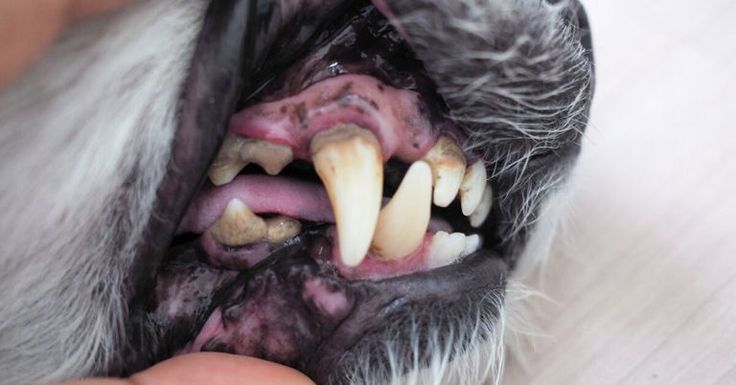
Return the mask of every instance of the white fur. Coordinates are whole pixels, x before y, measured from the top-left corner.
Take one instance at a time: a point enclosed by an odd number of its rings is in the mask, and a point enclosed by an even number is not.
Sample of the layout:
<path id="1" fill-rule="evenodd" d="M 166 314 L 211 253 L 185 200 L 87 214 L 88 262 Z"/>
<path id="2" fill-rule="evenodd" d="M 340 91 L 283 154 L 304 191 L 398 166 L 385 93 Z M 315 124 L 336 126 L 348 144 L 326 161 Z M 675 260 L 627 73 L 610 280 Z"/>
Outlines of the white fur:
<path id="1" fill-rule="evenodd" d="M 350 381 L 351 385 L 406 385 L 499 384 L 504 362 L 504 349 L 503 340 L 505 321 L 503 299 L 490 295 L 484 300 L 489 302 L 499 314 L 488 314 L 478 313 L 473 317 L 457 316 L 458 322 L 441 336 L 439 330 L 447 330 L 445 325 L 440 329 L 433 329 L 426 340 L 419 340 L 416 323 L 413 324 L 413 336 L 410 346 L 398 346 L 394 339 L 387 338 L 382 354 L 387 354 L 390 360 L 384 365 L 371 366 L 370 361 L 366 359 L 363 364 L 355 367 Z M 411 359 L 402 361 L 396 357 L 403 357 L 408 348 Z M 357 352 L 366 356 L 377 353 L 374 351 Z M 429 362 L 428 367 L 420 362 L 422 356 Z M 424 346 L 427 351 L 421 351 L 420 346 Z M 423 355 L 429 352 L 429 358 Z"/>
<path id="2" fill-rule="evenodd" d="M 0 340 L 0 370 L 3 384 L 9 385 L 58 380 L 86 375 L 105 369 L 122 338 L 126 305 L 120 293 L 123 278 L 148 215 L 169 156 L 178 99 L 202 15 L 202 1 L 169 0 L 139 2 L 120 13 L 79 26 L 62 37 L 41 61 L 0 96 L 0 178 L 3 186 L 0 192 L 0 235 Z M 138 169 L 139 175 L 125 191 L 126 178 Z"/>

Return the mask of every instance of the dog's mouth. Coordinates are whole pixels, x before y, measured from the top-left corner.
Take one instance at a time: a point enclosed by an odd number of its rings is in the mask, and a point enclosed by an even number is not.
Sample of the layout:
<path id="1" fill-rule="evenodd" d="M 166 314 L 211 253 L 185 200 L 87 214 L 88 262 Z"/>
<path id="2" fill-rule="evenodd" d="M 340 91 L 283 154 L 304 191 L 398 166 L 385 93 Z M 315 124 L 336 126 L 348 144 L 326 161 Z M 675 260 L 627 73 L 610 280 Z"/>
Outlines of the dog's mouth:
<path id="1" fill-rule="evenodd" d="M 139 263 L 131 303 L 131 341 L 120 365 L 123 371 L 135 370 L 176 354 L 199 351 L 220 351 L 258 357 L 295 367 L 321 383 L 348 383 L 357 368 L 409 362 L 426 367 L 432 351 L 452 345 L 448 356 L 462 355 L 476 343 L 493 337 L 494 325 L 502 300 L 509 245 L 501 231 L 511 219 L 494 207 L 494 183 L 486 153 L 474 153 L 464 126 L 451 118 L 451 109 L 402 32 L 391 24 L 393 13 L 385 3 L 324 1 L 267 3 L 213 2 L 204 25 L 182 111 L 182 126 L 170 171 L 161 190 L 161 202 L 142 253 L 150 255 L 165 249 L 161 262 Z M 470 323 L 476 326 L 473 333 L 463 333 Z M 407 369 L 391 367 L 385 373 Z"/>

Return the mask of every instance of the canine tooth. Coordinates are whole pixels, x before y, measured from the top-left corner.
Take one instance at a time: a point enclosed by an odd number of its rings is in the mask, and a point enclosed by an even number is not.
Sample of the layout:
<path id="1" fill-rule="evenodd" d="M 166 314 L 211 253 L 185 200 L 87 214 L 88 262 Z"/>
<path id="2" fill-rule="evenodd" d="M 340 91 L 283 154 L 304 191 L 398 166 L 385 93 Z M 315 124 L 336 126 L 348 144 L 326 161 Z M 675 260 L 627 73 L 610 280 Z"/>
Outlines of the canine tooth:
<path id="1" fill-rule="evenodd" d="M 324 184 L 333 208 L 338 232 L 339 249 L 343 263 L 349 266 L 356 266 L 362 262 L 371 244 L 382 202 L 383 172 L 382 156 L 379 142 L 371 132 L 355 125 L 337 125 L 331 129 L 317 134 L 310 143 L 310 149 L 315 169 Z"/>
<path id="2" fill-rule="evenodd" d="M 480 203 L 474 212 L 470 215 L 469 220 L 472 227 L 477 228 L 481 226 L 485 222 L 488 217 L 490 210 L 492 206 L 492 190 L 490 184 L 486 184 Z"/>
<path id="3" fill-rule="evenodd" d="M 464 249 L 461 256 L 466 256 L 471 254 L 478 250 L 481 246 L 481 241 L 480 235 L 474 234 L 465 236 L 465 244 Z"/>
<path id="4" fill-rule="evenodd" d="M 447 232 L 439 231 L 433 236 L 427 258 L 427 261 L 429 268 L 436 268 L 448 265 L 454 262 L 460 257 L 462 256 L 465 249 L 466 237 L 463 233 L 456 233 L 448 234 Z"/>
<path id="5" fill-rule="evenodd" d="M 215 224 L 210 227 L 209 231 L 213 238 L 224 245 L 235 247 L 244 245 L 262 240 L 266 237 L 268 230 L 266 223 L 263 219 L 254 214 L 243 202 L 238 199 L 231 199 L 222 215 Z"/>
<path id="6" fill-rule="evenodd" d="M 218 186 L 226 184 L 232 181 L 235 177 L 249 162 L 243 161 L 240 156 L 240 151 L 246 140 L 236 135 L 228 134 L 225 139 L 219 152 L 215 160 L 208 171 L 208 175 L 213 184 Z"/>
<path id="7" fill-rule="evenodd" d="M 279 216 L 270 218 L 265 221 L 268 228 L 267 235 L 267 240 L 272 243 L 277 243 L 282 242 L 297 235 L 301 230 L 301 223 L 294 219 L 282 216 Z"/>
<path id="8" fill-rule="evenodd" d="M 418 248 L 424 239 L 431 216 L 432 192 L 432 173 L 431 168 L 426 162 L 418 161 L 411 165 L 390 202 L 381 210 L 372 244 L 372 249 L 378 256 L 388 260 L 397 260 L 409 254 Z"/>
<path id="9" fill-rule="evenodd" d="M 479 160 L 469 167 L 466 171 L 460 190 L 461 207 L 463 215 L 468 216 L 474 212 L 481 202 L 482 197 L 487 180 L 487 173 L 483 161 Z"/>
<path id="10" fill-rule="evenodd" d="M 456 197 L 462 183 L 465 172 L 466 160 L 461 148 L 451 139 L 447 137 L 440 137 L 435 145 L 429 150 L 424 159 L 432 166 L 434 182 L 434 194 L 433 201 L 436 206 L 443 207 L 448 207 Z"/>
<path id="11" fill-rule="evenodd" d="M 276 175 L 280 173 L 286 165 L 292 162 L 293 158 L 293 153 L 290 147 L 286 145 L 274 144 L 263 140 L 247 139 L 240 150 L 240 156 L 243 161 L 256 163 L 264 169 L 269 175 Z"/>

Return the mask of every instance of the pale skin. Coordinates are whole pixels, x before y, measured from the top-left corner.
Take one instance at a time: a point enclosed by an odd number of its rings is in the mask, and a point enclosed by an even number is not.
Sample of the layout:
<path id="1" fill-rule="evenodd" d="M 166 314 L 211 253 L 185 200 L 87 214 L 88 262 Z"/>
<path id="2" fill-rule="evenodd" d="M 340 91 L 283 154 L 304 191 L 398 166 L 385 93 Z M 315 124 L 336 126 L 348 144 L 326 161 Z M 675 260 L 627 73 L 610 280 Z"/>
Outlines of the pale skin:
<path id="1" fill-rule="evenodd" d="M 0 73 L 0 91 L 18 77 L 39 57 L 65 27 L 82 19 L 113 10 L 126 4 L 130 0 L 0 0 Z M 127 378 L 93 378 L 61 383 L 56 385 L 315 385 L 306 376 L 290 368 L 260 359 L 217 353 L 196 353 L 173 358 Z"/>

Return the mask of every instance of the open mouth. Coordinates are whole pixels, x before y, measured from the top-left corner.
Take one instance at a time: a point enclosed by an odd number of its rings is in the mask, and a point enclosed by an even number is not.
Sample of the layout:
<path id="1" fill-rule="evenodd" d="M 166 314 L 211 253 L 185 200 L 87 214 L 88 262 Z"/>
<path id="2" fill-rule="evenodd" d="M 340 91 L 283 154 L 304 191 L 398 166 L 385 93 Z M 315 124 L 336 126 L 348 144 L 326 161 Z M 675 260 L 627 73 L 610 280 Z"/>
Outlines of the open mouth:
<path id="1" fill-rule="evenodd" d="M 424 367 L 441 346 L 452 359 L 494 335 L 494 320 L 499 315 L 506 275 L 524 234 L 516 222 L 530 203 L 519 176 L 509 174 L 509 160 L 489 155 L 488 146 L 478 146 L 478 123 L 456 119 L 457 102 L 448 98 L 426 58 L 396 21 L 408 11 L 379 2 L 306 1 L 289 3 L 232 1 L 212 3 L 194 57 L 173 159 L 160 193 L 161 199 L 131 281 L 131 340 L 118 370 L 132 371 L 174 355 L 199 351 L 219 351 L 259 357 L 298 368 L 319 383 L 347 383 L 365 365 L 386 366 L 386 373 L 396 372 L 397 360 Z M 552 129 L 555 138 L 525 137 L 527 183 L 544 184 L 560 175 L 562 166 L 576 155 L 579 129 L 561 133 Z M 502 136 L 495 142 L 502 147 L 514 141 Z M 560 117 L 549 111 L 547 118 L 558 123 Z M 590 83 L 584 79 L 579 86 L 590 92 Z M 575 89 L 565 98 L 576 99 Z"/>

